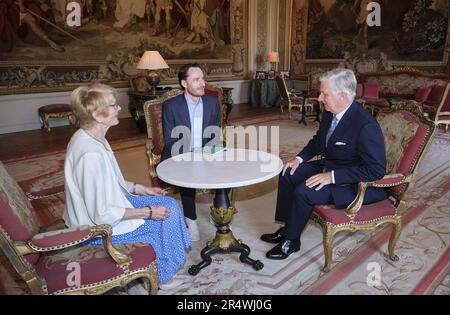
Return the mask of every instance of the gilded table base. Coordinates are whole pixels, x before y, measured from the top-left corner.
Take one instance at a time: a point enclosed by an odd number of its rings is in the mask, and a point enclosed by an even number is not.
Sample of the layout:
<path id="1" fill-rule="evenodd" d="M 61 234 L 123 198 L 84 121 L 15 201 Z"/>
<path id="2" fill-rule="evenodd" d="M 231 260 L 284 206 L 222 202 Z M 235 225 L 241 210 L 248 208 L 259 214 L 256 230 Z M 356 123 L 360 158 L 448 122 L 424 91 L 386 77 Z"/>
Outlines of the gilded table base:
<path id="1" fill-rule="evenodd" d="M 212 241 L 208 242 L 206 247 L 202 249 L 200 254 L 202 259 L 200 263 L 191 266 L 188 271 L 190 275 L 197 275 L 201 270 L 212 263 L 211 255 L 218 253 L 240 252 L 239 258 L 241 262 L 251 265 L 256 270 L 261 270 L 264 266 L 262 262 L 258 260 L 254 260 L 249 257 L 250 252 L 250 248 L 240 240 L 236 239 L 229 227 L 229 225 L 235 213 L 234 207 L 230 206 L 228 195 L 228 189 L 217 189 L 214 200 L 214 204 L 211 208 L 211 216 L 217 228 L 216 235 Z"/>

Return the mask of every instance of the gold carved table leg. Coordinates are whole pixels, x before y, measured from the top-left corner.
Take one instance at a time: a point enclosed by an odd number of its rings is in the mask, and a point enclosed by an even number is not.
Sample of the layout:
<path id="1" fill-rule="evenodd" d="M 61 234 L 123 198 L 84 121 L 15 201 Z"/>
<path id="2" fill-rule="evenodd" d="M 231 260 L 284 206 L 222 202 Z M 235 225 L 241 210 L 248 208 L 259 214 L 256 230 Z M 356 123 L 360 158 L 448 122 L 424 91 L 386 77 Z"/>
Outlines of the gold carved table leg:
<path id="1" fill-rule="evenodd" d="M 239 258 L 241 262 L 251 265 L 256 270 L 261 270 L 264 266 L 261 261 L 249 258 L 250 248 L 240 240 L 236 239 L 229 227 L 229 225 L 232 220 L 235 210 L 230 204 L 228 196 L 228 189 L 217 189 L 215 193 L 214 203 L 211 207 L 211 216 L 217 228 L 215 239 L 209 242 L 208 242 L 206 247 L 202 249 L 201 254 L 202 261 L 199 264 L 191 266 L 188 271 L 190 275 L 197 275 L 201 270 L 212 263 L 211 255 L 218 253 L 240 252 Z"/>

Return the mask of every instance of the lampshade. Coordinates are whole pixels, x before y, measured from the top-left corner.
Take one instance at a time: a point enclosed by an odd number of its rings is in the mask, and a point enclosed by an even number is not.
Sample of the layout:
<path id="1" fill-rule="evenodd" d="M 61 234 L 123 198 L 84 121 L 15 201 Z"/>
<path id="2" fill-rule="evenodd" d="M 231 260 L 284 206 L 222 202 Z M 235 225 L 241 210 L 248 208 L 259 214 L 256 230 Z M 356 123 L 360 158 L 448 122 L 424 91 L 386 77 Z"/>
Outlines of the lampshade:
<path id="1" fill-rule="evenodd" d="M 267 55 L 267 61 L 272 62 L 279 62 L 279 56 L 278 52 L 273 51 L 269 51 Z"/>
<path id="2" fill-rule="evenodd" d="M 155 70 L 160 69 L 164 69 L 169 68 L 168 64 L 166 63 L 158 51 L 145 51 L 145 52 L 141 58 L 136 68 L 139 69 Z"/>

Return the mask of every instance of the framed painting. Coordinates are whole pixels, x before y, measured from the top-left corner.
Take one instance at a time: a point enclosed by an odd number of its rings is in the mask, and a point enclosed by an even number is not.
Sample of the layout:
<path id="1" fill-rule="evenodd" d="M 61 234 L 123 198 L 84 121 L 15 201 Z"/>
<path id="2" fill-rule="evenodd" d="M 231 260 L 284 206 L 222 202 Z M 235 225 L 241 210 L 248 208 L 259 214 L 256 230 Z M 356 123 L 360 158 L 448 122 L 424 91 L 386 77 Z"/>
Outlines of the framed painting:
<path id="1" fill-rule="evenodd" d="M 374 56 L 384 53 L 389 60 L 396 64 L 404 64 L 444 66 L 448 61 L 448 33 L 450 29 L 449 17 L 450 13 L 450 2 L 445 0 L 408 1 L 398 0 L 379 0 L 375 1 L 361 0 L 295 0 L 299 13 L 306 14 L 306 19 L 297 19 L 302 21 L 307 29 L 306 34 L 300 34 L 299 37 L 304 36 L 305 47 L 304 58 L 305 62 L 317 62 L 338 61 L 343 59 L 345 53 L 358 51 Z M 366 10 L 368 2 L 378 2 L 380 10 L 380 26 L 369 26 L 367 22 L 367 15 L 373 12 Z"/>
<path id="2" fill-rule="evenodd" d="M 0 29 L 0 94 L 8 94 L 59 91 L 69 90 L 82 83 L 94 81 L 103 81 L 118 87 L 128 86 L 129 79 L 143 72 L 135 67 L 145 50 L 158 50 L 171 68 L 160 71 L 162 80 L 160 84 L 169 84 L 178 82 L 176 78 L 179 66 L 188 62 L 199 62 L 203 66 L 208 80 L 233 79 L 243 79 L 247 69 L 247 24 L 248 10 L 246 1 L 236 0 L 95 0 L 89 1 L 45 0 L 14 0 L 2 11 L 4 23 Z M 79 25 L 73 24 L 75 11 L 67 4 L 76 2 L 79 9 Z"/>
<path id="3" fill-rule="evenodd" d="M 260 80 L 268 79 L 267 78 L 267 71 L 257 70 L 255 73 L 255 79 Z"/>

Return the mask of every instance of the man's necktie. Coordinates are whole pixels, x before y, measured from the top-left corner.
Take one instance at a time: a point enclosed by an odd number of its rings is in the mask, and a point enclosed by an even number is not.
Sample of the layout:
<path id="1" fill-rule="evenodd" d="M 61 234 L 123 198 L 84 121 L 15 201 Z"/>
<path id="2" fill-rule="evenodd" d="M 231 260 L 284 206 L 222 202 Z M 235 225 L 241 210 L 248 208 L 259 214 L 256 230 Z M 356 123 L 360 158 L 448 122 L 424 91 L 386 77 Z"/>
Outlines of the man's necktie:
<path id="1" fill-rule="evenodd" d="M 337 115 L 333 115 L 333 119 L 332 120 L 331 125 L 326 135 L 326 147 L 328 144 L 329 138 L 330 138 L 334 131 L 337 125 L 338 120 L 336 116 Z"/>

